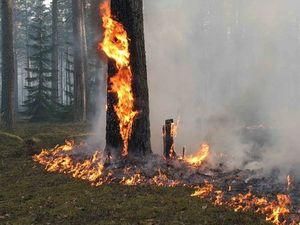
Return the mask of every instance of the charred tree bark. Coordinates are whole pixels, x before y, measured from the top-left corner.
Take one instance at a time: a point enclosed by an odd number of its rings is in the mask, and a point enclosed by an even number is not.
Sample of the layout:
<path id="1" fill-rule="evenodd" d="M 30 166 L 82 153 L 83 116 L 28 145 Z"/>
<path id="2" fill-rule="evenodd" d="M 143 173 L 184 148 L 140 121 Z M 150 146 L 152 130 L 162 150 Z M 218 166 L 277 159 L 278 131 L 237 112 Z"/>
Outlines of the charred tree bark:
<path id="1" fill-rule="evenodd" d="M 58 102 L 58 0 L 53 0 L 52 3 L 52 88 L 52 94 L 51 92 L 53 102 Z"/>
<path id="2" fill-rule="evenodd" d="M 128 149 L 129 155 L 134 155 L 141 156 L 151 153 L 150 132 L 149 107 L 149 100 L 147 78 L 144 34 L 143 13 L 143 0 L 111 0 L 111 8 L 112 14 L 116 20 L 123 24 L 124 27 L 128 34 L 131 63 L 131 67 L 133 75 L 132 86 L 135 100 L 134 104 L 135 108 L 139 113 L 135 119 L 133 126 L 132 133 L 129 143 Z M 106 137 L 107 149 L 116 149 L 119 153 L 123 145 L 119 130 L 119 124 L 117 116 L 114 111 L 113 105 L 117 102 L 116 96 L 112 93 L 108 93 L 107 102 L 108 100 Z M 108 64 L 108 81 L 116 72 L 113 62 L 109 61 Z M 109 88 L 109 81 L 107 87 Z"/>
<path id="3" fill-rule="evenodd" d="M 73 31 L 74 41 L 73 45 L 74 55 L 74 117 L 75 121 L 86 121 L 87 110 L 86 105 L 87 107 L 86 98 L 86 73 L 85 65 L 86 67 L 85 56 L 85 47 L 86 49 L 84 38 L 85 37 L 84 32 L 83 25 L 84 27 L 83 21 L 84 23 L 83 14 L 83 8 L 82 10 L 83 5 L 82 1 L 72 0 L 73 25 Z"/>
<path id="4" fill-rule="evenodd" d="M 172 159 L 173 159 L 177 156 L 176 155 L 174 148 L 174 137 L 172 133 L 172 127 L 174 123 L 174 120 L 172 119 L 168 120 L 166 120 L 163 129 L 163 138 L 164 152 L 164 156 L 167 160 Z"/>
<path id="5" fill-rule="evenodd" d="M 15 63 L 14 58 L 13 39 L 14 41 L 13 34 L 13 0 L 3 0 L 1 7 L 2 11 L 1 15 L 2 15 L 1 21 L 2 25 L 2 96 L 1 113 L 4 127 L 11 130 L 14 126 L 15 120 L 14 115 L 15 81 L 16 78 L 15 73 Z"/>

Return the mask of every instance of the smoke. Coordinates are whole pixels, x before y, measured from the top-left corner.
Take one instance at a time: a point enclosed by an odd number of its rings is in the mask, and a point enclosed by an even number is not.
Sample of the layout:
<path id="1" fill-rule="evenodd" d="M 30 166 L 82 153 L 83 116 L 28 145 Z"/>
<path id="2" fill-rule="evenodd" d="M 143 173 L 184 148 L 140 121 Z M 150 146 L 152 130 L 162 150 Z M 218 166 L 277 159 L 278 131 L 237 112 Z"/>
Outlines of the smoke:
<path id="1" fill-rule="evenodd" d="M 254 0 L 250 1 L 236 0 L 221 0 L 217 1 L 207 0 L 145 0 L 145 25 L 150 95 L 152 142 L 153 151 L 160 154 L 162 150 L 161 137 L 161 127 L 165 119 L 180 117 L 180 125 L 176 145 L 178 153 L 183 146 L 187 147 L 188 153 L 192 153 L 197 150 L 202 142 L 210 142 L 213 151 L 223 152 L 232 159 L 226 162 L 232 168 L 263 168 L 266 173 L 279 168 L 284 175 L 294 169 L 300 175 L 300 140 L 298 133 L 300 125 L 300 104 L 298 100 L 300 96 L 299 86 L 300 82 L 300 65 L 298 61 L 300 57 L 300 17 L 297 10 L 300 6 L 300 2 L 296 0 Z"/>

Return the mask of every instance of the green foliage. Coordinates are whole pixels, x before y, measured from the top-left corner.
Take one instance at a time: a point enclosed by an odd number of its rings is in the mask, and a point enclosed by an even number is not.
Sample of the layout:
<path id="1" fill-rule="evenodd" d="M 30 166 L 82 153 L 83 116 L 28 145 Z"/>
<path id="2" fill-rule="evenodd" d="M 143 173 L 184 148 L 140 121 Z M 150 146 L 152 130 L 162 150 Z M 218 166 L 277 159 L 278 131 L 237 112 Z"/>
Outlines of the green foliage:
<path id="1" fill-rule="evenodd" d="M 15 0 L 14 9 L 14 18 L 15 22 L 14 23 L 15 47 L 18 56 L 23 58 L 26 57 L 27 43 L 26 44 L 28 33 L 27 33 L 29 18 L 33 17 L 33 12 L 31 9 L 32 5 L 34 2 L 33 1 L 25 0 Z"/>
<path id="2" fill-rule="evenodd" d="M 60 66 L 62 75 L 64 78 L 60 81 L 64 83 L 60 86 L 64 89 L 60 91 L 63 96 L 61 104 L 63 105 L 62 109 L 58 116 L 60 118 L 65 121 L 69 121 L 69 120 L 73 119 L 73 112 L 74 108 L 73 107 L 74 94 L 73 61 L 73 38 L 72 15 L 72 0 L 59 0 L 58 3 L 59 12 L 58 23 L 58 42 L 60 55 L 61 59 L 60 61 L 61 65 Z"/>
<path id="3" fill-rule="evenodd" d="M 54 116 L 56 112 L 57 107 L 56 103 L 52 101 L 51 96 L 51 83 L 52 79 L 51 72 L 51 58 L 50 60 L 51 47 L 50 40 L 51 34 L 49 34 L 50 26 L 44 21 L 49 21 L 49 13 L 46 7 L 43 3 L 43 1 L 37 1 L 32 9 L 33 13 L 33 17 L 29 25 L 29 38 L 30 42 L 29 45 L 31 54 L 30 57 L 30 68 L 25 69 L 30 72 L 30 77 L 26 78 L 28 84 L 26 87 L 28 94 L 27 99 L 24 103 L 25 108 L 26 106 L 25 114 L 29 116 L 31 121 L 40 121 L 51 120 Z"/>

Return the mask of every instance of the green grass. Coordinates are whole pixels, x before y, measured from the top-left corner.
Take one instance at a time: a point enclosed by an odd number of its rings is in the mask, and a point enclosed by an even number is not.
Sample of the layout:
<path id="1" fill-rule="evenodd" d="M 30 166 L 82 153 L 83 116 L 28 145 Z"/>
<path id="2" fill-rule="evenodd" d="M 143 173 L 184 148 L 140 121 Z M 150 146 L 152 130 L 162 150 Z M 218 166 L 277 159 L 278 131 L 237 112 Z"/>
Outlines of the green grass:
<path id="1" fill-rule="evenodd" d="M 50 147 L 63 141 L 68 136 L 85 136 L 89 126 L 77 124 L 51 125 L 47 124 L 41 125 L 35 125 L 21 124 L 13 134 L 0 133 L 0 224 L 18 224 L 22 225 L 33 224 L 41 225 L 54 224 L 94 225 L 99 224 L 127 224 L 131 225 L 138 224 L 152 225 L 157 224 L 189 224 L 212 225 L 266 225 L 263 219 L 254 214 L 236 213 L 224 208 L 215 207 L 206 201 L 190 197 L 191 189 L 182 187 L 170 188 L 139 186 L 130 187 L 118 185 L 105 185 L 94 189 L 88 184 L 60 174 L 48 174 L 38 165 L 33 162 L 25 149 L 24 140 L 34 137 L 39 138 L 43 145 Z"/>

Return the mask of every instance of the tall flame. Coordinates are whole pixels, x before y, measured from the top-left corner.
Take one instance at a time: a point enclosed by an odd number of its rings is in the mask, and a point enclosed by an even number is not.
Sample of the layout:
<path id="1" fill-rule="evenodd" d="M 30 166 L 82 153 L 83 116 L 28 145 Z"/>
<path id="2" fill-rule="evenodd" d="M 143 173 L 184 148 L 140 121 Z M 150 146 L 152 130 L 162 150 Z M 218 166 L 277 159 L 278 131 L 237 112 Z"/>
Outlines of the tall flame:
<path id="1" fill-rule="evenodd" d="M 122 24 L 117 21 L 113 19 L 110 8 L 110 3 L 107 1 L 100 6 L 100 11 L 102 16 L 104 31 L 104 36 L 103 40 L 99 45 L 99 49 L 102 49 L 109 58 L 115 61 L 118 72 L 113 76 L 109 79 L 110 85 L 110 91 L 116 94 L 118 100 L 117 104 L 114 105 L 114 109 L 119 120 L 120 133 L 123 141 L 123 148 L 122 155 L 124 156 L 128 155 L 128 145 L 132 132 L 132 128 L 134 120 L 138 112 L 134 110 L 134 98 L 132 90 L 132 77 L 133 77 L 130 65 L 130 61 L 129 42 L 127 33 Z"/>

